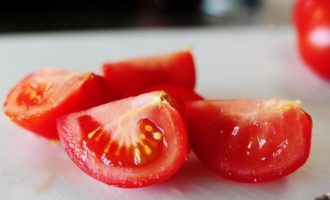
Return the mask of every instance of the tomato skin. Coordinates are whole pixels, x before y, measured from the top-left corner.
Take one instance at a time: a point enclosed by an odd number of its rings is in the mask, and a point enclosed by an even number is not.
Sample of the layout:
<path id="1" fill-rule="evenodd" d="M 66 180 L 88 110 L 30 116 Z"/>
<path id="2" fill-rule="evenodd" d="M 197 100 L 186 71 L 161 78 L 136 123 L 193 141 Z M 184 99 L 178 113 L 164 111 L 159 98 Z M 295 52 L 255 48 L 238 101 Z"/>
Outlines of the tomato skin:
<path id="1" fill-rule="evenodd" d="M 327 0 L 298 0 L 295 5 L 293 15 L 294 22 L 297 35 L 297 40 L 300 54 L 303 59 L 310 69 L 311 69 L 321 77 L 327 80 L 330 80 L 330 14 L 330 2 Z"/>
<path id="2" fill-rule="evenodd" d="M 18 100 L 15 98 L 15 94 L 25 92 L 22 88 L 24 84 L 33 84 L 31 80 L 39 77 L 42 79 L 43 75 L 49 77 L 56 76 L 70 76 L 71 72 L 59 70 L 47 69 L 32 73 L 27 76 L 15 86 L 13 88 L 9 93 L 4 103 L 3 109 L 5 113 L 13 122 L 22 127 L 48 139 L 55 140 L 59 139 L 57 134 L 56 119 L 58 117 L 73 112 L 82 110 L 105 103 L 113 99 L 105 81 L 102 77 L 91 73 L 81 73 L 73 75 L 80 83 L 79 87 L 73 90 L 69 88 L 65 88 L 65 82 L 62 90 L 68 90 L 65 98 L 59 102 L 56 101 L 57 96 L 61 96 L 61 94 L 57 94 L 52 97 L 45 97 L 50 101 L 56 102 L 56 106 L 50 106 L 45 109 L 39 108 L 41 109 L 37 112 L 30 113 L 30 111 L 20 107 L 21 106 L 14 102 Z M 32 108 L 38 109 L 38 105 Z M 43 81 L 47 83 L 47 80 Z"/>
<path id="3" fill-rule="evenodd" d="M 132 59 L 115 62 L 108 62 L 103 65 L 102 69 L 112 91 L 116 91 L 122 98 L 137 95 L 145 91 L 149 87 L 153 85 L 164 84 L 170 84 L 177 85 L 193 89 L 195 86 L 195 69 L 193 57 L 190 51 L 182 51 L 182 52 L 139 58 Z"/>
<path id="4" fill-rule="evenodd" d="M 298 40 L 299 50 L 301 56 L 307 65 L 311 69 L 321 77 L 322 77 L 327 80 L 330 80 L 330 43 L 326 46 L 319 46 L 315 44 L 316 43 L 312 41 L 312 34 L 314 34 L 318 31 L 322 31 L 321 29 L 317 30 L 316 28 L 313 33 L 312 31 L 308 34 L 304 34 L 299 36 Z M 330 27 L 328 31 L 329 35 L 329 42 L 330 40 Z"/>
<path id="5" fill-rule="evenodd" d="M 142 187 L 163 181 L 171 177 L 181 166 L 185 160 L 188 150 L 188 138 L 185 125 L 181 116 L 175 108 L 170 105 L 164 92 L 152 92 L 137 96 L 112 102 L 80 112 L 64 116 L 58 119 L 57 125 L 61 143 L 69 156 L 76 165 L 87 174 L 96 179 L 108 185 L 126 188 L 131 188 Z M 164 131 L 164 138 L 166 141 L 166 146 L 165 150 L 159 153 L 159 157 L 146 165 L 128 166 L 115 165 L 102 163 L 102 161 L 92 149 L 87 147 L 88 143 L 84 139 L 88 133 L 84 133 L 79 125 L 79 117 L 89 115 L 104 126 L 111 124 L 115 127 L 123 122 L 121 119 L 125 118 L 125 122 L 138 119 L 140 117 L 150 119 Z M 109 128 L 105 135 L 107 139 L 116 137 L 115 129 Z M 135 113 L 137 117 L 127 117 L 127 113 Z M 140 109 L 146 105 L 151 105 L 150 109 Z M 126 131 L 133 124 L 129 123 L 129 126 L 124 126 Z M 131 135 L 135 135 L 136 133 L 123 131 Z M 99 145 L 106 143 L 103 140 Z M 118 144 L 117 147 L 124 148 Z"/>
<path id="6" fill-rule="evenodd" d="M 173 85 L 167 84 L 163 84 L 159 85 L 156 85 L 152 86 L 145 91 L 146 92 L 157 91 L 161 90 L 166 92 L 166 93 L 170 95 L 170 97 L 174 99 L 180 110 L 183 110 L 185 102 L 190 101 L 199 100 L 203 100 L 203 97 L 198 94 L 192 89 L 180 86 Z"/>
<path id="7" fill-rule="evenodd" d="M 187 114 L 187 121 L 191 147 L 199 159 L 211 169 L 220 175 L 228 179 L 240 182 L 260 182 L 274 180 L 288 175 L 296 170 L 304 164 L 308 158 L 310 152 L 312 121 L 310 116 L 302 110 L 300 106 L 294 103 L 283 104 L 279 101 L 269 100 L 270 101 L 246 100 L 216 100 L 214 101 L 196 101 L 186 103 L 185 110 Z"/>
<path id="8" fill-rule="evenodd" d="M 309 30 L 314 28 L 326 26 L 329 26 L 330 22 L 330 4 L 328 0 L 297 0 L 295 3 L 293 13 L 293 18 L 295 25 L 296 30 L 300 33 L 304 33 Z"/>

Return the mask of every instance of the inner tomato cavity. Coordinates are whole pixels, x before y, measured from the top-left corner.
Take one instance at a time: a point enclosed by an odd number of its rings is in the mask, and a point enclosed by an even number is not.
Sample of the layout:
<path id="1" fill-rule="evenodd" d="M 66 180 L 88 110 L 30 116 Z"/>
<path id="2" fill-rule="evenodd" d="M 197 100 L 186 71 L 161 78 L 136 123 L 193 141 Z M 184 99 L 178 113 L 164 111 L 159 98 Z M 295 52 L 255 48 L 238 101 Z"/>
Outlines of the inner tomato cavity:
<path id="1" fill-rule="evenodd" d="M 17 104 L 22 106 L 29 107 L 43 104 L 45 102 L 47 94 L 46 96 L 45 94 L 50 90 L 50 86 L 48 84 L 42 83 L 31 83 L 23 85 L 21 90 L 22 92 L 18 95 L 16 100 Z"/>
<path id="2" fill-rule="evenodd" d="M 121 143 L 111 137 L 111 132 L 105 128 L 102 124 L 90 116 L 88 115 L 84 115 L 78 118 L 79 123 L 82 134 L 82 144 L 80 145 L 87 147 L 89 151 L 93 152 L 96 158 L 100 160 L 103 164 L 108 165 L 117 166 L 134 167 L 146 165 L 157 159 L 163 150 L 167 145 L 166 141 L 164 137 L 164 131 L 149 119 L 141 119 L 137 122 L 136 131 L 128 134 L 138 134 L 138 141 L 128 143 Z"/>

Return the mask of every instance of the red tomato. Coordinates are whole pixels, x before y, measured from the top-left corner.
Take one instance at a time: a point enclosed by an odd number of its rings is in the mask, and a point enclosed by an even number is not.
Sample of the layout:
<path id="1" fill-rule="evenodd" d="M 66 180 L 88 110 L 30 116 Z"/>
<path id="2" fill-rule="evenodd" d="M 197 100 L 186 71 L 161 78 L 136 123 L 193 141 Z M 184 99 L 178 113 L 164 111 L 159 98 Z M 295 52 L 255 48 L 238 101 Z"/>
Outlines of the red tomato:
<path id="1" fill-rule="evenodd" d="M 108 62 L 103 65 L 103 71 L 112 90 L 116 92 L 123 97 L 137 95 L 145 91 L 149 86 L 160 84 L 170 84 L 177 85 L 193 89 L 195 85 L 195 70 L 193 58 L 189 50 L 181 52 L 163 55 L 134 59 L 117 62 Z"/>
<path id="2" fill-rule="evenodd" d="M 192 148 L 196 155 L 209 167 L 222 176 L 229 179 L 242 182 L 261 182 L 276 179 L 287 175 L 293 172 L 305 163 L 309 155 L 310 150 L 312 122 L 310 116 L 304 112 L 300 106 L 299 102 L 295 102 L 280 100 L 217 100 L 213 101 L 197 101 L 186 103 L 187 120 Z"/>
<path id="3" fill-rule="evenodd" d="M 58 120 L 58 129 L 61 142 L 70 158 L 74 161 L 75 164 L 92 177 L 107 184 L 120 187 L 141 187 L 162 181 L 173 175 L 180 167 L 184 162 L 188 149 L 188 140 L 185 125 L 180 115 L 174 107 L 168 102 L 166 93 L 162 92 L 152 92 L 133 97 L 116 101 L 63 117 Z"/>
<path id="4" fill-rule="evenodd" d="M 56 126 L 56 118 L 59 116 L 89 108 L 107 102 L 111 99 L 108 94 L 106 85 L 107 85 L 102 77 L 89 73 L 81 73 L 47 69 L 28 75 L 11 90 L 6 99 L 4 105 L 4 112 L 12 121 L 25 128 L 49 139 L 58 139 L 58 136 Z"/>
<path id="5" fill-rule="evenodd" d="M 166 93 L 170 95 L 170 97 L 174 99 L 180 110 L 184 108 L 184 103 L 188 101 L 198 100 L 202 100 L 203 98 L 192 89 L 180 86 L 165 84 L 161 84 L 163 85 L 158 85 L 152 86 L 145 91 L 148 92 L 162 90 L 166 92 Z"/>
<path id="6" fill-rule="evenodd" d="M 304 60 L 311 69 L 322 77 L 326 79 L 330 80 L 330 13 L 330 0 L 298 0 L 295 6 L 293 15 L 297 34 L 299 49 L 301 55 Z"/>

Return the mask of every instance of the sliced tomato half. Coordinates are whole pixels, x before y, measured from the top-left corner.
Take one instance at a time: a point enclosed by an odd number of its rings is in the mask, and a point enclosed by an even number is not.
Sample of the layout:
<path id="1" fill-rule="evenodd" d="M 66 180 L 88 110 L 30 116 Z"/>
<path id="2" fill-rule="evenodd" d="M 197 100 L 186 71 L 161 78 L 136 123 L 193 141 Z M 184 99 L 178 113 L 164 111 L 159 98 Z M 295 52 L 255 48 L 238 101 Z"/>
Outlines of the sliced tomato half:
<path id="1" fill-rule="evenodd" d="M 140 187 L 163 181 L 173 175 L 180 167 L 184 162 L 188 149 L 188 140 L 185 125 L 179 113 L 171 104 L 166 93 L 162 92 L 152 92 L 133 97 L 111 102 L 88 110 L 68 115 L 59 119 L 57 124 L 61 142 L 69 156 L 78 167 L 92 177 L 100 181 L 113 186 L 124 187 Z"/>
<path id="2" fill-rule="evenodd" d="M 222 176 L 229 179 L 242 182 L 258 182 L 276 179 L 287 175 L 295 171 L 305 163 L 309 155 L 310 150 L 312 122 L 311 118 L 301 107 L 299 101 L 271 100 L 220 100 L 216 101 L 198 101 L 186 103 L 186 111 L 191 143 L 191 147 L 198 157 L 208 166 L 213 170 Z"/>
<path id="3" fill-rule="evenodd" d="M 193 89 L 195 85 L 195 69 L 193 57 L 190 51 L 182 51 L 182 52 L 153 56 L 133 59 L 116 62 L 108 62 L 103 65 L 103 72 L 112 90 L 117 92 L 120 96 L 125 97 L 137 95 L 144 92 L 148 88 L 153 85 L 162 84 L 170 84 L 177 85 Z"/>
<path id="4" fill-rule="evenodd" d="M 107 87 L 105 80 L 101 77 L 91 73 L 83 73 L 49 69 L 45 69 L 31 74 L 26 77 L 15 86 L 9 93 L 5 101 L 3 109 L 6 115 L 14 122 L 22 127 L 34 132 L 39 135 L 43 136 L 50 139 L 58 139 L 56 124 L 56 118 L 59 116 L 65 115 L 72 112 L 75 112 L 105 103 L 111 100 L 112 98 Z"/>

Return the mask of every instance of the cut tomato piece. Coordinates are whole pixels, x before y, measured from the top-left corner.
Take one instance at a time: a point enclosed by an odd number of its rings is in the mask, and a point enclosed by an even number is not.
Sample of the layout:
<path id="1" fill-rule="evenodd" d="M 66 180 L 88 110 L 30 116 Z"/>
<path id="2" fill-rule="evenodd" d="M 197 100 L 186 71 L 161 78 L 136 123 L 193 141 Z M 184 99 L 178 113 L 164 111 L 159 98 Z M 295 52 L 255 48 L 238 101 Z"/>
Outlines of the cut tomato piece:
<path id="1" fill-rule="evenodd" d="M 59 118 L 58 123 L 58 129 L 61 142 L 70 158 L 74 161 L 75 164 L 92 177 L 107 184 L 120 187 L 141 187 L 162 181 L 173 175 L 180 167 L 184 162 L 188 149 L 188 139 L 185 126 L 180 114 L 169 102 L 167 98 L 167 94 L 163 92 L 152 92 L 133 97 L 116 101 L 63 117 Z"/>
<path id="2" fill-rule="evenodd" d="M 175 85 L 163 84 L 162 85 L 158 85 L 152 86 L 145 91 L 148 92 L 160 90 L 162 90 L 169 94 L 172 99 L 174 99 L 179 108 L 182 109 L 184 108 L 184 103 L 188 101 L 200 100 L 204 99 L 192 89 L 180 86 Z"/>
<path id="3" fill-rule="evenodd" d="M 112 98 L 109 94 L 106 82 L 102 77 L 89 73 L 85 73 L 71 72 L 59 70 L 46 69 L 29 75 L 26 77 L 13 88 L 8 95 L 4 104 L 4 112 L 12 121 L 25 128 L 49 139 L 58 139 L 56 124 L 56 118 L 59 116 L 82 110 L 105 103 L 111 100 Z"/>
<path id="4" fill-rule="evenodd" d="M 220 100 L 216 101 L 196 101 L 186 103 L 185 111 L 186 111 L 191 143 L 191 147 L 197 156 L 209 167 L 222 176 L 232 180 L 243 182 L 258 182 L 272 180 L 288 175 L 296 170 L 305 163 L 309 155 L 310 149 L 312 122 L 310 116 L 303 111 L 298 101 L 271 100 Z"/>
<path id="5" fill-rule="evenodd" d="M 183 52 L 140 58 L 133 59 L 116 62 L 108 62 L 103 65 L 103 72 L 112 90 L 117 92 L 120 96 L 125 97 L 137 95 L 144 92 L 149 86 L 160 84 L 170 84 L 177 85 L 193 89 L 195 85 L 195 68 L 193 58 L 190 51 L 183 51 Z"/>

